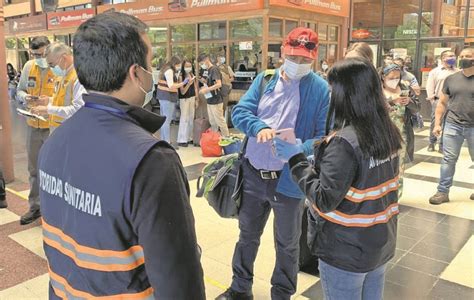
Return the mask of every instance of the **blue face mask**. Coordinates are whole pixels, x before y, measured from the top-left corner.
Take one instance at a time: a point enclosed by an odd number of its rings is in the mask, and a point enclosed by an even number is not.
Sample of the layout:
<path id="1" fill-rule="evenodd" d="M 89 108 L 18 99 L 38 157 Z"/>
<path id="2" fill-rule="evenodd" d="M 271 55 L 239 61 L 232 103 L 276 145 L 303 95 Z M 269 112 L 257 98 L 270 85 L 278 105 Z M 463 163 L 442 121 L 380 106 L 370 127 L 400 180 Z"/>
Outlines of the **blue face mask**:
<path id="1" fill-rule="evenodd" d="M 447 65 L 451 67 L 455 66 L 456 62 L 456 58 L 448 58 L 450 59 L 446 59 L 445 61 Z"/>
<path id="2" fill-rule="evenodd" d="M 61 58 L 54 68 L 52 68 L 52 71 L 55 76 L 62 77 L 66 76 L 67 72 L 67 71 L 62 69 L 62 68 L 59 67 L 59 65 L 62 60 Z"/>

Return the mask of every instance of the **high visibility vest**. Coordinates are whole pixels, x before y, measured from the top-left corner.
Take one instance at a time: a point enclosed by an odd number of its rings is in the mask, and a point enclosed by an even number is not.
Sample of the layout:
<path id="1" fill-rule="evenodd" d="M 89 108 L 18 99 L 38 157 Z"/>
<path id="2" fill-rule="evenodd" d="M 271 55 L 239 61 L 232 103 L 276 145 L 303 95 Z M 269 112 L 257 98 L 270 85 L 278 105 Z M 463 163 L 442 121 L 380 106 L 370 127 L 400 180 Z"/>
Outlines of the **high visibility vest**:
<path id="1" fill-rule="evenodd" d="M 46 72 L 40 68 L 37 64 L 33 62 L 30 71 L 28 75 L 27 92 L 29 94 L 38 97 L 44 95 L 50 97 L 52 97 L 54 93 L 54 89 L 55 77 L 53 73 L 50 69 Z M 28 118 L 26 123 L 30 126 L 34 128 L 49 128 L 49 122 L 45 121 L 41 121 L 36 119 Z"/>
<path id="2" fill-rule="evenodd" d="M 337 132 L 336 136 L 327 139 L 316 155 L 316 165 L 318 169 L 322 149 L 334 139 L 343 139 L 354 149 L 354 158 L 357 162 L 357 169 L 356 174 L 345 196 L 336 209 L 328 212 L 321 212 L 313 202 L 311 207 L 315 220 L 311 227 L 315 230 L 313 244 L 316 248 L 315 254 L 325 262 L 333 266 L 352 272 L 368 272 L 388 262 L 393 256 L 395 252 L 397 225 L 397 216 L 399 212 L 398 198 L 399 178 L 399 157 L 397 153 L 385 159 L 379 160 L 365 157 L 360 148 L 358 139 L 353 126 L 348 126 Z"/>
<path id="3" fill-rule="evenodd" d="M 145 155 L 159 141 L 127 116 L 119 116 L 103 110 L 83 107 L 69 119 L 56 129 L 41 148 L 38 162 L 40 189 L 44 249 L 48 261 L 50 280 L 50 298 L 89 299 L 96 297 L 109 297 L 106 299 L 153 299 L 153 290 L 146 274 L 144 253 L 134 229 L 131 224 L 131 191 L 135 171 Z M 91 95 L 84 96 L 85 101 L 100 99 L 102 105 L 113 107 L 114 102 L 107 96 L 95 96 Z"/>
<path id="4" fill-rule="evenodd" d="M 57 78 L 55 85 L 55 89 L 52 102 L 52 106 L 68 106 L 72 104 L 74 97 L 73 90 L 74 92 L 74 85 L 77 80 L 77 73 L 73 67 L 66 76 Z M 64 120 L 65 119 L 61 117 L 50 113 L 49 120 L 51 127 L 59 127 Z"/>

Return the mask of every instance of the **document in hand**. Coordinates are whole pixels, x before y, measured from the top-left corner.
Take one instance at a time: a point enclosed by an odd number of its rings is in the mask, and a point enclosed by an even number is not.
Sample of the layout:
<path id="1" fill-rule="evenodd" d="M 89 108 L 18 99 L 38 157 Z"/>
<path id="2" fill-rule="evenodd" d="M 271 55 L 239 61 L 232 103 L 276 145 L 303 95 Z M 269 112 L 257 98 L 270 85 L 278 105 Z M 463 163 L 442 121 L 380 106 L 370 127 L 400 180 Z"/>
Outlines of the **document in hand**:
<path id="1" fill-rule="evenodd" d="M 18 108 L 17 109 L 17 113 L 20 115 L 30 118 L 37 119 L 43 121 L 47 121 L 43 116 L 34 114 L 25 110 Z"/>

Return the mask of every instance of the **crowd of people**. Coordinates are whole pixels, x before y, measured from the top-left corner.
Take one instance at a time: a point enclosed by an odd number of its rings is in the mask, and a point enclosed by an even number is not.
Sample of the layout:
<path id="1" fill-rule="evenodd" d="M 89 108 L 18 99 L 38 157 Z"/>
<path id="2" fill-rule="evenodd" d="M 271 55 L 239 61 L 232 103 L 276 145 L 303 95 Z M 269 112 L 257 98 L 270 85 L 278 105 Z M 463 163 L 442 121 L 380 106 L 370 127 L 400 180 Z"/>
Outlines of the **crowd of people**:
<path id="1" fill-rule="evenodd" d="M 80 26 L 74 36 L 73 49 L 60 42 L 50 43 L 46 37 L 33 38 L 30 46 L 32 59 L 24 66 L 14 95 L 34 116 L 28 118 L 27 153 L 30 179 L 29 210 L 21 219 L 21 224 L 28 224 L 42 216 L 44 247 L 49 267 L 51 297 L 96 297 L 178 299 L 206 299 L 203 276 L 187 177 L 175 147 L 171 145 L 171 125 L 177 104 L 181 111 L 177 144 L 183 148 L 192 142 L 195 110 L 201 96 L 205 100 L 212 130 L 230 136 L 224 115 L 234 75 L 221 54 L 215 61 L 209 53 L 201 53 L 195 62 L 185 58 L 173 57 L 162 66 L 157 78 L 151 65 L 153 53 L 146 24 L 131 16 L 116 12 L 108 12 L 93 17 Z M 309 28 L 292 29 L 282 44 L 282 66 L 268 77 L 265 71 L 258 75 L 232 111 L 232 124 L 249 138 L 242 167 L 243 189 L 238 218 L 239 234 L 232 260 L 232 284 L 216 300 L 253 299 L 254 264 L 269 213 L 273 211 L 276 260 L 271 282 L 271 299 L 289 299 L 297 290 L 298 257 L 303 206 L 308 205 L 308 246 L 318 258 L 324 299 L 382 299 L 386 266 L 395 254 L 397 223 L 405 164 L 414 160 L 414 125 L 420 106 L 420 88 L 415 76 L 407 71 L 402 58 L 387 58 L 380 69 L 373 66 L 374 55 L 369 45 L 361 43 L 352 44 L 343 59 L 330 67 L 327 61 L 319 61 L 322 71 L 319 75 L 312 70 L 318 56 L 318 35 Z M 467 139 L 470 155 L 474 158 L 474 115 L 472 102 L 474 91 L 474 55 L 472 47 L 460 52 L 458 71 L 454 66 L 458 61 L 451 51 L 441 53 L 442 66 L 430 72 L 428 98 L 433 104 L 433 135 L 444 141 L 440 185 L 429 203 L 440 204 L 449 201 L 448 195 L 462 143 Z M 4 183 L 0 180 L 0 208 L 6 207 Z M 293 132 L 295 140 L 283 140 L 279 134 L 282 129 Z M 150 105 L 159 105 L 161 116 L 145 108 Z M 9 75 L 16 76 L 13 68 L 8 67 Z M 160 139 L 153 134 L 160 130 Z"/>

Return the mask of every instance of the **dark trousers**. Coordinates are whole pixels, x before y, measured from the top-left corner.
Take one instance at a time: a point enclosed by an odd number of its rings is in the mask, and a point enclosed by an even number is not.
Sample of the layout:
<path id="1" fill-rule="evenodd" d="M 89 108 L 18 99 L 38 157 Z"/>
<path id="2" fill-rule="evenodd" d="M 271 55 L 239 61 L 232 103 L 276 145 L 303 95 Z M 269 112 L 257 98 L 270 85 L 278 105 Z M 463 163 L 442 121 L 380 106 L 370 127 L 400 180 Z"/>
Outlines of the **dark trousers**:
<path id="1" fill-rule="evenodd" d="M 2 171 L 0 168 L 0 200 L 5 200 L 6 198 L 5 183 Z"/>
<path id="2" fill-rule="evenodd" d="M 303 200 L 285 196 L 276 192 L 278 180 L 263 180 L 257 171 L 252 168 L 247 160 L 243 165 L 243 195 L 239 215 L 240 236 L 235 248 L 233 259 L 233 274 L 232 289 L 239 292 L 249 292 L 252 288 L 254 269 L 254 264 L 257 254 L 261 236 L 263 232 L 271 209 L 273 209 L 274 217 L 274 235 L 276 255 L 276 261 L 271 282 L 272 286 L 271 293 L 272 299 L 288 299 L 296 292 L 299 254 L 299 240 L 301 233 L 301 219 L 304 204 Z"/>
<path id="3" fill-rule="evenodd" d="M 28 162 L 29 179 L 30 187 L 30 192 L 28 198 L 30 207 L 30 211 L 34 211 L 40 209 L 39 187 L 38 164 L 38 158 L 41 147 L 49 136 L 50 132 L 49 128 L 43 129 L 39 128 L 35 128 L 28 126 L 26 148 L 27 146 Z"/>
<path id="4" fill-rule="evenodd" d="M 435 125 L 435 118 L 436 108 L 439 101 L 438 99 L 437 99 L 433 101 L 431 105 L 432 106 L 431 115 L 430 134 L 429 138 L 430 144 L 435 144 L 438 140 L 438 138 L 433 134 L 433 130 Z M 440 149 L 442 149 L 442 139 L 439 139 Z M 444 116 L 443 119 L 444 121 Z"/>

